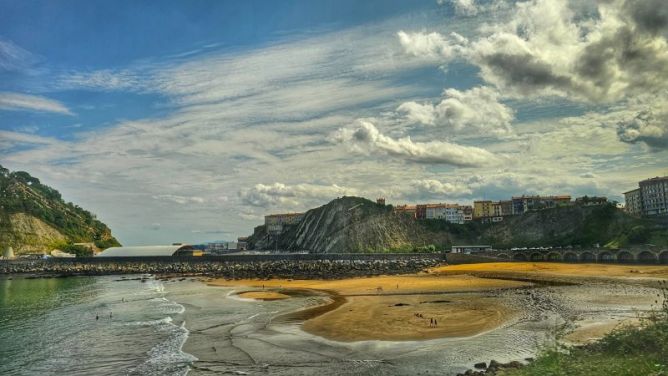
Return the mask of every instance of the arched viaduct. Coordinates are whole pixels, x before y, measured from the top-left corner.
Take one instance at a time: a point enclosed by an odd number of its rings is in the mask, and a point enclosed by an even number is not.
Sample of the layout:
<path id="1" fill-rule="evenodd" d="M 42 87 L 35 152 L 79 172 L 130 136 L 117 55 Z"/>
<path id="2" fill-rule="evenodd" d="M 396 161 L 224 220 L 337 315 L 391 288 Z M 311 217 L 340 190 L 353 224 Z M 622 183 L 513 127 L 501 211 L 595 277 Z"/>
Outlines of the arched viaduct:
<path id="1" fill-rule="evenodd" d="M 538 249 L 518 250 L 497 250 L 484 253 L 487 255 L 503 259 L 515 261 L 537 261 L 560 262 L 581 262 L 622 263 L 653 264 L 668 264 L 668 248 L 666 249 L 653 250 L 645 249 L 622 249 L 618 250 L 596 249 L 558 249 L 542 250 Z"/>

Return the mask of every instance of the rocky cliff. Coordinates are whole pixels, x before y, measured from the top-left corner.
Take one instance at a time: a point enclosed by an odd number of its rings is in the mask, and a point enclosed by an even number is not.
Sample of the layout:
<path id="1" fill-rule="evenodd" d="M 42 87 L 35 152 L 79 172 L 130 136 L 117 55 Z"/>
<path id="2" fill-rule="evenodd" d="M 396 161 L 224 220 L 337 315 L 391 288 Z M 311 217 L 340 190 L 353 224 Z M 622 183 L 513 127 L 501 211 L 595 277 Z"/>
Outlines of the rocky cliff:
<path id="1" fill-rule="evenodd" d="M 391 206 L 379 205 L 367 199 L 355 197 L 344 197 L 332 201 L 326 205 L 307 211 L 302 219 L 298 224 L 286 228 L 285 232 L 279 236 L 274 236 L 267 234 L 264 226 L 259 226 L 249 240 L 250 244 L 256 249 L 273 249 L 278 241 L 278 249 L 295 250 L 306 250 L 318 253 L 362 252 L 385 251 L 410 247 L 424 238 L 425 232 L 412 219 L 393 213 Z"/>
<path id="2" fill-rule="evenodd" d="M 103 223 L 97 220 L 94 215 L 74 204 L 65 202 L 58 191 L 43 184 L 37 179 L 22 171 L 12 172 L 0 165 L 0 248 L 12 247 L 15 253 L 47 252 L 55 248 L 65 248 L 70 247 L 75 243 L 91 243 L 100 248 L 119 245 L 116 239 L 112 236 L 109 228 Z"/>
<path id="3" fill-rule="evenodd" d="M 574 206 L 530 212 L 520 216 L 511 216 L 498 223 L 483 223 L 475 221 L 462 225 L 454 224 L 439 220 L 416 220 L 393 212 L 391 206 L 384 206 L 363 198 L 343 197 L 318 208 L 307 211 L 300 223 L 288 227 L 278 236 L 268 234 L 263 226 L 258 226 L 248 242 L 252 248 L 269 250 L 276 248 L 283 250 L 304 251 L 320 253 L 361 252 L 404 252 L 448 249 L 454 244 L 490 244 L 498 248 L 532 246 L 561 246 L 574 245 L 589 246 L 597 244 L 613 247 L 652 242 L 659 245 L 668 244 L 668 231 L 666 226 L 653 221 L 632 218 L 612 205 L 590 206 Z"/>

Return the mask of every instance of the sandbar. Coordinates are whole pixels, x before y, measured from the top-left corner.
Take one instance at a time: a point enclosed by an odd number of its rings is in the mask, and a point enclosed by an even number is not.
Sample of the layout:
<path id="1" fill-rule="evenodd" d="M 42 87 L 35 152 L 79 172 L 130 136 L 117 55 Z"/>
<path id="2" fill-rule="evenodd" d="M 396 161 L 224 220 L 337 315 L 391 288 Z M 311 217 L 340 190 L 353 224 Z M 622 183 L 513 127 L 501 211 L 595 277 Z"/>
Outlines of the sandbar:
<path id="1" fill-rule="evenodd" d="M 512 317 L 513 311 L 504 305 L 501 299 L 483 293 L 502 289 L 532 286 L 528 282 L 482 278 L 466 275 L 440 276 L 423 273 L 410 275 L 380 276 L 334 280 L 292 280 L 286 279 L 264 280 L 230 280 L 218 279 L 209 283 L 214 286 L 242 286 L 266 289 L 275 289 L 279 294 L 290 295 L 292 291 L 311 291 L 328 296 L 324 305 L 304 309 L 282 317 L 278 321 L 293 320 L 303 322 L 303 328 L 306 332 L 332 340 L 348 342 L 369 340 L 408 341 L 450 337 L 464 337 L 478 334 L 493 329 Z M 435 319 L 438 325 L 430 325 L 431 319 Z"/>
<path id="2" fill-rule="evenodd" d="M 280 300 L 289 298 L 290 296 L 279 292 L 273 291 L 247 291 L 236 294 L 240 297 L 247 299 L 252 299 L 266 301 Z"/>

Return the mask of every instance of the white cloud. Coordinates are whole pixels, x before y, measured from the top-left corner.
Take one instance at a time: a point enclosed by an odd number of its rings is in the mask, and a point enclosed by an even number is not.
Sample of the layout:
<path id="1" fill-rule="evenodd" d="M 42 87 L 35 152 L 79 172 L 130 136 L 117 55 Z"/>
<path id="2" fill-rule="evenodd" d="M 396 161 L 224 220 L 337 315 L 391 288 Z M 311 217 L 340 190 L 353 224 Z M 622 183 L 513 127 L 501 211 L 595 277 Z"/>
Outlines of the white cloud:
<path id="1" fill-rule="evenodd" d="M 268 207 L 278 205 L 299 205 L 303 200 L 320 199 L 328 201 L 340 196 L 355 194 L 356 190 L 343 187 L 333 184 L 328 186 L 309 184 L 288 185 L 276 182 L 270 185 L 260 184 L 255 185 L 253 188 L 239 191 L 239 195 L 243 203 L 253 206 L 262 207 Z"/>
<path id="2" fill-rule="evenodd" d="M 448 38 L 439 33 L 435 32 L 428 33 L 424 32 L 412 32 L 398 31 L 397 36 L 402 47 L 407 54 L 417 57 L 424 57 L 433 59 L 438 58 L 447 61 L 456 57 L 460 54 L 463 47 L 467 42 L 466 38 L 456 33 L 451 33 L 450 38 Z"/>
<path id="3" fill-rule="evenodd" d="M 120 70 L 116 71 L 108 69 L 103 70 L 91 71 L 70 72 L 60 75 L 52 85 L 60 90 L 73 89 L 81 89 L 81 88 L 107 91 L 124 90 L 135 90 L 140 91 L 151 90 L 145 81 L 141 79 L 140 72 L 128 70 Z"/>
<path id="4" fill-rule="evenodd" d="M 413 187 L 422 193 L 443 195 L 450 196 L 460 196 L 469 195 L 473 192 L 467 185 L 460 182 L 444 182 L 433 179 L 421 179 L 423 180 L 418 180 L 413 183 Z"/>
<path id="5" fill-rule="evenodd" d="M 451 0 L 457 14 L 471 16 L 477 14 L 479 10 L 475 0 Z"/>
<path id="6" fill-rule="evenodd" d="M 422 142 L 414 142 L 408 137 L 396 139 L 383 135 L 373 124 L 367 121 L 360 120 L 354 128 L 341 128 L 333 135 L 332 140 L 349 146 L 352 150 L 364 153 L 379 153 L 411 161 L 423 163 L 445 164 L 464 167 L 489 165 L 498 161 L 497 157 L 482 148 L 459 145 L 447 142 L 438 141 Z"/>
<path id="7" fill-rule="evenodd" d="M 610 102 L 624 99 L 634 95 L 665 90 L 668 86 L 668 43 L 666 39 L 668 24 L 660 15 L 668 13 L 668 2 L 660 0 L 599 2 L 597 10 L 591 14 L 576 14 L 567 0 L 534 0 L 517 3 L 510 19 L 484 25 L 479 31 L 481 36 L 467 43 L 454 43 L 438 33 L 415 33 L 414 43 L 406 43 L 406 38 L 399 38 L 407 54 L 433 56 L 442 50 L 448 52 L 442 55 L 444 63 L 459 56 L 481 68 L 481 77 L 507 95 L 529 98 L 537 96 L 560 96 L 592 102 Z"/>
<path id="8" fill-rule="evenodd" d="M 35 59 L 35 57 L 28 51 L 8 40 L 4 40 L 0 38 L 0 71 L 19 72 L 26 70 Z"/>
<path id="9" fill-rule="evenodd" d="M 205 203 L 205 199 L 201 197 L 193 196 L 186 196 L 167 194 L 163 194 L 159 195 L 155 195 L 151 197 L 157 200 L 168 201 L 183 205 L 190 204 L 200 204 Z"/>
<path id="10" fill-rule="evenodd" d="M 398 112 L 403 112 L 410 121 L 416 122 L 426 125 L 443 127 L 455 131 L 471 131 L 503 135 L 511 132 L 511 122 L 514 116 L 512 109 L 499 102 L 500 96 L 496 90 L 488 87 L 475 87 L 465 91 L 450 89 L 445 90 L 443 99 L 436 105 L 429 103 L 422 104 L 415 102 L 405 102 L 397 108 Z"/>
<path id="11" fill-rule="evenodd" d="M 17 110 L 28 111 L 49 112 L 67 115 L 73 115 L 73 113 L 64 105 L 60 102 L 40 96 L 22 94 L 7 92 L 0 92 L 0 110 Z"/>

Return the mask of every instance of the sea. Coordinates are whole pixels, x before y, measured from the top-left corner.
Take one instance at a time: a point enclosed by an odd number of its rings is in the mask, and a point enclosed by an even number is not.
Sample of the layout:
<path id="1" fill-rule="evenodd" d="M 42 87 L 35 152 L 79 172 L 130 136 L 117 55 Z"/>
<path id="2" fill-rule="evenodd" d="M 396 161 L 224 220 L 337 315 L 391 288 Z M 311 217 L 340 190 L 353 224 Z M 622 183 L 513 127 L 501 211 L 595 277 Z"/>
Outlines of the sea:
<path id="1" fill-rule="evenodd" d="M 168 299 L 163 282 L 152 278 L 137 276 L 128 277 L 110 276 L 27 279 L 20 277 L 0 277 L 0 375 L 186 375 L 196 357 L 181 351 L 189 333 L 183 320 L 184 306 Z"/>
<path id="2" fill-rule="evenodd" d="M 577 320 L 577 325 L 594 325 L 636 317 L 640 311 L 649 309 L 656 296 L 656 290 L 640 286 L 606 284 L 537 287 L 530 296 L 524 289 L 509 289 L 498 293 L 516 313 L 501 327 L 470 337 L 407 341 L 373 341 L 337 342 L 313 335 L 302 330 L 300 322 L 280 319 L 287 313 L 324 303 L 321 296 L 297 296 L 277 301 L 257 301 L 239 298 L 237 293 L 247 288 L 210 286 L 197 280 L 183 278 L 163 280 L 147 275 L 119 276 L 90 276 L 30 279 L 16 276 L 0 276 L 0 375 L 175 375 L 202 376 L 214 374 L 267 374 L 284 376 L 395 375 L 455 375 L 472 367 L 477 362 L 494 359 L 503 362 L 533 357 L 540 348 L 551 341 L 557 327 L 568 321 Z M 448 299 L 454 294 L 430 295 L 431 299 Z"/>

